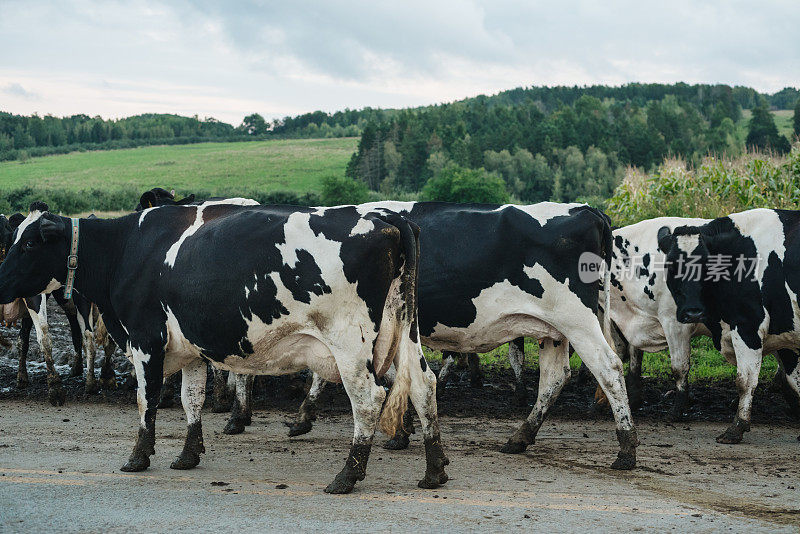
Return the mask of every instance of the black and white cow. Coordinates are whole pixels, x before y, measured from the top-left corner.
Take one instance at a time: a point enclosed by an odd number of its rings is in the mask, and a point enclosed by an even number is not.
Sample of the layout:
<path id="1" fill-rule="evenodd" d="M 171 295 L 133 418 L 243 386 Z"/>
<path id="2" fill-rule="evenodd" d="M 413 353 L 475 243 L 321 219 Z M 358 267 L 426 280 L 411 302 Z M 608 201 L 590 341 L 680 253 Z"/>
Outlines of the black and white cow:
<path id="1" fill-rule="evenodd" d="M 75 355 L 71 367 L 70 376 L 79 376 L 83 374 L 85 360 L 87 376 L 85 384 L 85 393 L 97 393 L 101 385 L 106 390 L 114 388 L 116 383 L 109 351 L 102 364 L 99 385 L 94 373 L 94 368 L 96 352 L 93 332 L 94 326 L 94 318 L 91 303 L 75 292 L 69 300 L 58 291 L 52 295 L 64 312 L 69 324 Z M 52 405 L 62 405 L 66 399 L 60 376 L 56 370 L 52 356 L 52 343 L 48 324 L 46 298 L 42 294 L 31 297 L 16 300 L 14 304 L 20 307 L 21 323 L 17 347 L 18 359 L 17 388 L 22 389 L 28 386 L 27 359 L 31 330 L 35 330 L 38 343 L 46 364 L 48 387 L 48 398 Z M 2 232 L 5 239 L 2 246 L 7 251 L 19 236 L 19 230 L 27 219 L 22 214 L 14 214 L 8 220 L 11 233 Z M 47 204 L 38 201 L 31 204 L 31 213 L 40 213 L 48 210 Z"/>
<path id="2" fill-rule="evenodd" d="M 597 258 L 610 256 L 611 232 L 608 220 L 602 212 L 581 204 L 542 203 L 529 206 L 465 205 L 441 203 L 379 202 L 362 205 L 359 209 L 390 210 L 406 215 L 422 228 L 421 238 L 419 309 L 422 344 L 435 349 L 458 352 L 485 352 L 511 340 L 516 354 L 522 355 L 519 345 L 521 335 L 540 339 L 540 380 L 537 400 L 528 418 L 501 450 L 508 453 L 519 453 L 532 443 L 547 413 L 571 374 L 569 363 L 570 341 L 606 392 L 615 396 L 611 403 L 616 421 L 621 450 L 612 467 L 629 469 L 635 467 L 635 448 L 638 443 L 622 378 L 622 364 L 605 339 L 597 316 L 598 298 L 596 282 L 582 282 L 580 271 L 581 256 L 588 253 Z M 389 448 L 400 448 L 407 443 L 407 436 L 400 436 L 400 443 L 388 443 Z M 305 423 L 302 408 L 297 424 Z"/>
<path id="3" fill-rule="evenodd" d="M 715 345 L 737 369 L 736 383 L 739 394 L 739 404 L 734 422 L 716 439 L 720 443 L 740 443 L 744 432 L 749 431 L 753 392 L 757 383 L 763 355 L 777 352 L 790 387 L 800 396 L 800 368 L 796 355 L 781 349 L 796 350 L 800 348 L 800 309 L 797 302 L 800 289 L 800 211 L 755 209 L 715 219 L 703 225 L 683 226 L 673 229 L 665 225 L 657 233 L 659 248 L 666 254 L 667 266 L 666 284 L 675 301 L 675 316 L 681 324 L 704 323 L 710 332 Z"/>
<path id="4" fill-rule="evenodd" d="M 154 453 L 156 411 L 163 376 L 183 369 L 182 397 L 188 424 L 185 449 L 170 467 L 181 469 L 195 467 L 204 451 L 200 415 L 205 395 L 206 362 L 242 374 L 285 374 L 309 368 L 328 380 L 342 381 L 352 403 L 355 425 L 353 444 L 345 466 L 325 491 L 347 493 L 364 475 L 373 435 L 386 393 L 377 380 L 393 362 L 398 374 L 380 419 L 383 428 L 393 434 L 404 413 L 409 395 L 422 423 L 428 465 L 420 487 L 435 487 L 447 481 L 436 412 L 435 377 L 423 358 L 418 336 L 416 301 L 418 243 L 415 226 L 396 214 L 359 212 L 355 207 L 319 209 L 282 206 L 237 206 L 215 201 L 195 206 L 162 206 L 113 220 L 79 220 L 75 289 L 97 304 L 108 332 L 132 359 L 137 374 L 140 427 L 137 442 L 124 471 L 146 470 Z M 73 232 L 70 219 L 47 213 L 31 214 L 0 268 L 0 303 L 58 288 L 65 282 Z"/>

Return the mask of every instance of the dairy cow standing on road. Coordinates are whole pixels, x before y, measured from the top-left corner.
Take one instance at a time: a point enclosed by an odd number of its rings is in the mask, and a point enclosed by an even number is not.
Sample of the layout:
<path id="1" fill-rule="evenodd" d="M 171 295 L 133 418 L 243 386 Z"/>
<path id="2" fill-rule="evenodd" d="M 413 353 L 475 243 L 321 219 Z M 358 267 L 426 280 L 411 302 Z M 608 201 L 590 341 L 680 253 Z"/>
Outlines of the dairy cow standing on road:
<path id="1" fill-rule="evenodd" d="M 527 206 L 397 202 L 379 202 L 362 205 L 360 209 L 387 209 L 403 214 L 422 228 L 421 239 L 419 307 L 422 343 L 430 348 L 458 352 L 485 352 L 524 335 L 540 339 L 540 379 L 537 400 L 528 418 L 501 450 L 508 453 L 521 453 L 532 443 L 547 413 L 570 376 L 569 347 L 571 343 L 609 396 L 616 421 L 621 450 L 612 467 L 627 469 L 635 467 L 635 448 L 638 443 L 623 382 L 621 362 L 606 341 L 597 317 L 598 297 L 596 281 L 583 282 L 579 271 L 581 257 L 586 253 L 610 259 L 611 231 L 608 219 L 599 211 L 582 204 L 543 203 Z M 400 436 L 398 447 L 407 443 L 407 436 Z"/>
<path id="2" fill-rule="evenodd" d="M 373 436 L 385 395 L 377 380 L 393 362 L 398 373 L 381 418 L 383 428 L 393 433 L 403 415 L 409 395 L 422 422 L 428 466 L 420 487 L 435 487 L 447 481 L 436 412 L 435 377 L 425 363 L 418 337 L 416 303 L 418 241 L 412 224 L 396 214 L 361 214 L 353 207 L 318 209 L 311 208 L 235 206 L 217 201 L 194 206 L 163 206 L 113 220 L 73 220 L 48 213 L 31 213 L 0 269 L 0 303 L 57 289 L 67 280 L 67 257 L 76 254 L 75 288 L 97 305 L 109 333 L 131 358 L 137 373 L 140 426 L 138 440 L 124 471 L 146 470 L 154 453 L 156 412 L 163 376 L 183 369 L 182 395 L 188 426 L 184 450 L 171 466 L 180 470 L 196 466 L 203 448 L 200 414 L 205 395 L 206 361 L 231 371 L 247 374 L 284 374 L 310 368 L 328 380 L 342 381 L 351 400 L 355 425 L 353 444 L 344 468 L 325 491 L 347 493 L 364 475 Z"/>
<path id="3" fill-rule="evenodd" d="M 745 431 L 749 431 L 753 392 L 756 387 L 763 356 L 777 351 L 788 383 L 795 394 L 800 395 L 800 367 L 795 354 L 781 349 L 800 350 L 800 309 L 797 302 L 800 289 L 800 211 L 755 209 L 715 219 L 703 225 L 681 226 L 673 230 L 665 224 L 658 232 L 658 243 L 668 262 L 666 284 L 676 303 L 675 316 L 681 324 L 704 323 L 710 332 L 715 345 L 737 369 L 736 383 L 739 394 L 739 404 L 734 422 L 717 439 L 718 443 L 739 444 Z"/>

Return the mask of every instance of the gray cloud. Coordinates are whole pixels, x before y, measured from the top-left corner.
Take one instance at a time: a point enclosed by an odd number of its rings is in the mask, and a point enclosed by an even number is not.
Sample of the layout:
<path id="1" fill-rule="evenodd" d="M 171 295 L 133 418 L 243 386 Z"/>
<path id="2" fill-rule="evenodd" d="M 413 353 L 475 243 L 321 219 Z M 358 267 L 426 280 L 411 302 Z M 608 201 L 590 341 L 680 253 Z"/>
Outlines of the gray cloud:
<path id="1" fill-rule="evenodd" d="M 524 0 L 407 0 L 403 2 L 282 0 L 132 0 L 123 2 L 32 0 L 1 0 L 0 49 L 6 52 L 0 65 L 0 87 L 5 95 L 0 105 L 13 111 L 117 115 L 156 110 L 213 115 L 234 122 L 253 110 L 272 117 L 316 109 L 330 110 L 368 106 L 397 107 L 433 103 L 525 85 L 537 85 L 683 81 L 749 85 L 765 92 L 800 83 L 800 4 L 795 0 L 767 0 L 757 3 L 740 0 L 674 0 L 670 2 L 563 0 L 555 2 Z M 13 83 L 25 92 L 8 92 Z"/>
<path id="2" fill-rule="evenodd" d="M 12 82 L 0 87 L 0 91 L 8 95 L 20 98 L 27 100 L 39 100 L 41 97 L 37 94 L 33 92 L 26 90 L 21 84 Z"/>

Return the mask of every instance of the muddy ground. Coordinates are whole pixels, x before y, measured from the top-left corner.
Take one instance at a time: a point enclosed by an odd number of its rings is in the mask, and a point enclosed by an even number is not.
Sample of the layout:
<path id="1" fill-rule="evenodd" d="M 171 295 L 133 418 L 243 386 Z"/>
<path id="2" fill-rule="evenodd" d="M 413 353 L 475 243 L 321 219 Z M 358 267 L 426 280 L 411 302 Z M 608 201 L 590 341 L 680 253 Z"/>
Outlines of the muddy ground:
<path id="1" fill-rule="evenodd" d="M 16 354 L 0 354 L 0 531 L 111 531 L 190 530 L 197 531 L 291 529 L 301 531 L 341 528 L 359 532 L 369 530 L 498 530 L 519 527 L 564 531 L 589 528 L 601 531 L 645 528 L 695 530 L 797 531 L 800 526 L 800 425 L 787 416 L 782 397 L 768 385 L 760 385 L 755 400 L 753 429 L 739 446 L 718 445 L 713 440 L 733 417 L 734 384 L 696 384 L 689 421 L 673 424 L 662 421 L 670 404 L 668 383 L 647 380 L 644 408 L 635 414 L 641 441 L 638 470 L 622 473 L 607 469 L 617 452 L 612 421 L 591 411 L 593 384 L 574 381 L 566 387 L 535 443 L 524 455 L 509 456 L 496 452 L 530 408 L 512 406 L 511 373 L 489 370 L 483 388 L 471 388 L 465 372 L 442 391 L 439 405 L 451 481 L 440 490 L 417 490 L 416 483 L 424 471 L 423 446 L 415 436 L 408 451 L 373 450 L 367 477 L 351 496 L 333 497 L 321 492 L 341 467 L 348 449 L 352 426 L 348 401 L 341 388 L 329 386 L 320 403 L 319 417 L 311 434 L 290 440 L 282 423 L 293 415 L 303 395 L 304 377 L 262 378 L 256 383 L 254 424 L 241 436 L 223 435 L 225 414 L 203 413 L 207 452 L 198 468 L 184 473 L 167 468 L 182 446 L 185 425 L 180 407 L 159 411 L 156 450 L 151 469 L 138 475 L 118 472 L 133 446 L 137 416 L 132 389 L 124 387 L 121 371 L 118 390 L 88 397 L 82 394 L 83 379 L 66 377 L 68 366 L 59 367 L 68 391 L 67 405 L 55 409 L 45 402 L 46 383 L 42 364 L 30 363 L 31 386 L 24 392 L 15 390 Z M 50 307 L 55 357 L 63 365 L 73 352 L 63 317 Z M 536 372 L 527 373 L 531 400 L 535 396 Z M 39 360 L 37 345 L 32 341 L 30 362 Z"/>

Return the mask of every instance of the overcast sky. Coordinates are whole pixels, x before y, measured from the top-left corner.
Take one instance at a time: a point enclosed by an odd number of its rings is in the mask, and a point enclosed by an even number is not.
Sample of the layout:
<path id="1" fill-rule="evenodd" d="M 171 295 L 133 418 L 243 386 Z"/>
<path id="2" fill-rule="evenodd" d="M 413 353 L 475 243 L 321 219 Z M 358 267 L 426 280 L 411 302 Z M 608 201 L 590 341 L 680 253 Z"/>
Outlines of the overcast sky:
<path id="1" fill-rule="evenodd" d="M 555 1 L 512 0 L 474 1 L 340 1 L 322 0 L 238 1 L 188 0 L 172 2 L 133 0 L 123 2 L 0 0 L 0 111 L 62 115 L 81 113 L 115 118 L 146 112 L 165 112 L 214 117 L 237 125 L 244 115 L 257 111 L 269 119 L 319 109 L 413 106 L 441 102 L 522 86 L 568 84 L 621 84 L 627 82 L 704 82 L 748 85 L 769 92 L 800 84 L 800 0 Z"/>

